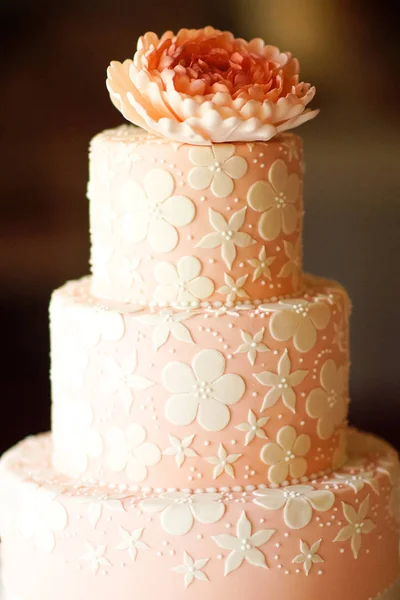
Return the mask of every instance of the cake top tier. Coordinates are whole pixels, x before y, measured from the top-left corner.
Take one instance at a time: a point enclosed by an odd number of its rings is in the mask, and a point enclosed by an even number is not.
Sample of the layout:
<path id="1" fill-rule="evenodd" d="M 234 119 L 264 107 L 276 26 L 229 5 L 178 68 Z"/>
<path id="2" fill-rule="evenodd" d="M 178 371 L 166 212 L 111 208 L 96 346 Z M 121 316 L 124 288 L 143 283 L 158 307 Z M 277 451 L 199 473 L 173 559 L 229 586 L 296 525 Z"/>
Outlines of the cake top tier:
<path id="1" fill-rule="evenodd" d="M 316 116 L 319 111 L 306 108 L 315 95 L 315 87 L 299 80 L 299 63 L 290 53 L 282 51 L 258 38 L 249 42 L 211 27 L 197 30 L 182 29 L 176 34 L 169 30 L 160 37 L 150 31 L 140 38 L 133 60 L 128 59 L 121 63 L 113 60 L 108 70 L 107 86 L 113 103 L 128 121 L 156 134 L 177 141 L 206 146 L 218 142 L 268 140 L 278 134 L 298 126 Z"/>
<path id="2" fill-rule="evenodd" d="M 292 296 L 302 291 L 302 145 L 300 138 L 290 133 L 279 136 L 268 142 L 214 144 L 209 147 L 184 144 L 149 134 L 134 126 L 123 126 L 97 135 L 91 143 L 89 188 L 91 233 L 91 258 L 94 294 L 103 298 L 126 302 L 187 307 L 207 303 L 232 304 Z"/>

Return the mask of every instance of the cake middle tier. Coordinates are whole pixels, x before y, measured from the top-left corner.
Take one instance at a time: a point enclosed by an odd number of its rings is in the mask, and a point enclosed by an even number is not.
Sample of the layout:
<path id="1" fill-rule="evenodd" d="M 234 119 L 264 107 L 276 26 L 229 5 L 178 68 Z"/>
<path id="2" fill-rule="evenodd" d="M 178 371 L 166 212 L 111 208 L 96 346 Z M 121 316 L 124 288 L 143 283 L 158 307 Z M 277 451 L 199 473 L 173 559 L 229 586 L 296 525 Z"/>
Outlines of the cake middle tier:
<path id="1" fill-rule="evenodd" d="M 272 304 L 245 307 L 175 311 L 171 309 L 152 311 L 134 305 L 105 304 L 91 295 L 91 278 L 69 283 L 54 293 L 51 304 L 51 319 L 54 464 L 60 472 L 90 480 L 124 484 L 134 490 L 140 487 L 163 488 L 198 488 L 277 485 L 300 482 L 324 473 L 343 462 L 345 455 L 343 428 L 346 423 L 348 403 L 348 331 L 349 301 L 345 290 L 337 284 L 306 276 L 307 290 L 301 297 Z"/>
<path id="2" fill-rule="evenodd" d="M 217 301 L 234 303 L 237 298 L 262 301 L 266 299 L 286 297 L 299 293 L 302 287 L 302 143 L 299 137 L 289 134 L 267 142 L 221 144 L 205 147 L 180 144 L 150 135 L 131 125 L 100 133 L 92 140 L 90 155 L 90 178 L 88 192 L 90 202 L 91 258 L 94 294 L 100 297 L 145 305 L 196 306 Z"/>

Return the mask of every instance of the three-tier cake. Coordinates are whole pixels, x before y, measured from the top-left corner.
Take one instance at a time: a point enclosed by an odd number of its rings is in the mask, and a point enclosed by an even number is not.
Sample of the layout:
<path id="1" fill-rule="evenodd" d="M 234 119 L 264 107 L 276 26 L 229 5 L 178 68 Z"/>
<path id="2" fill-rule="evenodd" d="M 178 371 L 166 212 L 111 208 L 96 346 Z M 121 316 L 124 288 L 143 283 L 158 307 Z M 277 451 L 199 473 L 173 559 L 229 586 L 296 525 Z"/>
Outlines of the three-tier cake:
<path id="1" fill-rule="evenodd" d="M 299 81 L 297 60 L 257 39 L 248 43 L 227 33 L 208 28 L 141 37 L 134 60 L 110 64 L 107 85 L 114 103 L 131 123 L 97 135 L 91 143 L 89 187 L 92 275 L 54 291 L 50 307 L 51 341 L 52 433 L 26 439 L 2 457 L 0 477 L 2 555 L 6 600 L 158 600 L 244 600 L 253 596 L 265 600 L 396 600 L 399 596 L 399 507 L 400 468 L 396 453 L 385 441 L 347 428 L 350 300 L 340 284 L 302 273 L 303 159 L 301 138 L 287 131 L 317 114 L 306 108 L 316 90 Z"/>

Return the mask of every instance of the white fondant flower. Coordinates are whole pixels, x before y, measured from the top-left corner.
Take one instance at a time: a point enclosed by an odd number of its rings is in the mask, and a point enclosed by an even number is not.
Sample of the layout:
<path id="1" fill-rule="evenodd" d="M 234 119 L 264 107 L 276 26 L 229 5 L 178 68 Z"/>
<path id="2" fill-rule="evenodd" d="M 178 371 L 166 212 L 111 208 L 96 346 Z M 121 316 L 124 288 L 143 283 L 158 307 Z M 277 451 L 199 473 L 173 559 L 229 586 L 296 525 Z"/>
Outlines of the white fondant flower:
<path id="1" fill-rule="evenodd" d="M 311 522 L 313 509 L 320 512 L 324 512 L 330 510 L 334 504 L 335 498 L 334 494 L 328 490 L 315 490 L 312 486 L 306 485 L 292 485 L 284 488 L 274 489 L 265 489 L 254 491 L 255 498 L 254 503 L 269 510 L 278 510 L 284 508 L 284 520 L 287 526 L 293 529 L 300 529 L 305 527 Z"/>
<path id="2" fill-rule="evenodd" d="M 156 301 L 163 305 L 168 304 L 177 304 L 182 306 L 193 305 L 197 305 L 199 301 L 207 298 L 214 292 L 214 282 L 208 277 L 200 276 L 202 269 L 202 264 L 196 257 L 190 256 L 186 256 L 181 258 L 176 266 L 169 262 L 161 262 L 157 263 L 154 273 L 155 279 L 159 285 L 155 289 L 154 296 Z"/>
<path id="3" fill-rule="evenodd" d="M 334 542 L 344 542 L 350 539 L 351 541 L 351 548 L 355 559 L 357 559 L 362 543 L 362 536 L 370 533 L 375 527 L 375 525 L 372 520 L 366 518 L 369 510 L 370 496 L 368 495 L 361 503 L 357 512 L 356 510 L 352 505 L 342 502 L 343 514 L 348 523 L 348 524 L 341 529 L 336 537 L 335 536 Z"/>
<path id="4" fill-rule="evenodd" d="M 83 341 L 90 346 L 95 346 L 101 341 L 118 341 L 125 335 L 125 322 L 123 316 L 119 312 L 102 308 L 97 306 L 94 307 L 88 306 L 85 312 L 84 318 L 81 319 L 78 324 Z"/>
<path id="5" fill-rule="evenodd" d="M 109 394 L 118 394 L 128 413 L 130 412 L 134 399 L 133 393 L 136 391 L 143 391 L 155 385 L 156 384 L 143 376 L 136 374 L 137 366 L 137 353 L 136 350 L 122 359 L 120 365 L 113 357 L 108 356 L 103 359 L 102 366 L 102 374 L 100 380 L 100 389 L 102 393 Z"/>
<path id="6" fill-rule="evenodd" d="M 294 244 L 286 240 L 283 242 L 286 255 L 289 260 L 283 265 L 278 275 L 279 279 L 280 278 L 292 277 L 292 284 L 294 289 L 298 288 L 299 279 L 301 271 L 301 237 L 300 235 L 295 245 Z"/>
<path id="7" fill-rule="evenodd" d="M 57 441 L 55 448 L 55 456 L 58 467 L 64 469 L 75 475 L 82 475 L 87 470 L 89 459 L 99 457 L 103 451 L 103 441 L 101 436 L 92 426 L 94 418 L 93 410 L 87 402 L 81 401 L 72 401 L 67 397 L 62 399 L 60 398 L 54 406 L 52 422 L 52 428 L 54 437 Z"/>
<path id="8" fill-rule="evenodd" d="M 245 391 L 245 382 L 238 374 L 224 374 L 225 368 L 225 358 L 219 351 L 206 349 L 199 352 L 194 358 L 191 366 L 183 362 L 172 362 L 166 365 L 162 372 L 162 382 L 166 389 L 173 394 L 166 402 L 165 413 L 167 418 L 172 424 L 184 426 L 192 423 L 196 418 L 200 426 L 207 431 L 219 431 L 225 428 L 230 419 L 230 412 L 228 405 L 235 404 L 240 401 Z"/>
<path id="9" fill-rule="evenodd" d="M 60 502 L 55 500 L 57 493 L 43 487 L 37 488 L 30 485 L 27 486 L 22 499 L 23 504 L 19 512 L 19 524 L 22 535 L 28 539 L 32 539 L 37 549 L 41 552 L 50 553 L 54 550 L 56 543 L 56 538 L 55 534 L 62 531 L 67 527 L 68 521 L 68 515 L 66 510 Z"/>
<path id="10" fill-rule="evenodd" d="M 330 480 L 326 482 L 327 484 L 338 485 L 340 484 L 348 486 L 352 488 L 356 494 L 360 491 L 364 489 L 365 485 L 371 487 L 375 494 L 379 495 L 379 485 L 378 481 L 375 477 L 373 471 L 360 471 L 356 472 L 348 472 L 350 473 L 342 472 L 333 474 L 334 479 Z"/>
<path id="11" fill-rule="evenodd" d="M 237 523 L 236 531 L 237 537 L 227 534 L 220 534 L 212 537 L 219 547 L 232 551 L 227 558 L 225 564 L 225 576 L 240 567 L 244 560 L 257 567 L 268 568 L 263 552 L 258 549 L 269 541 L 276 531 L 271 529 L 262 529 L 252 534 L 252 525 L 244 511 L 242 513 Z"/>
<path id="12" fill-rule="evenodd" d="M 192 584 L 195 579 L 200 580 L 208 580 L 207 576 L 202 569 L 205 567 L 209 560 L 208 558 L 203 559 L 199 559 L 195 561 L 192 558 L 188 553 L 184 552 L 183 564 L 172 568 L 172 570 L 180 574 L 184 574 L 184 585 L 186 589 Z"/>
<path id="13" fill-rule="evenodd" d="M 190 531 L 195 521 L 205 524 L 215 523 L 221 519 L 225 511 L 225 506 L 221 499 L 221 494 L 213 493 L 199 493 L 193 494 L 182 492 L 165 492 L 154 498 L 149 498 L 141 501 L 140 506 L 144 512 L 153 513 L 157 513 L 161 512 L 161 525 L 166 532 L 172 535 L 184 535 Z"/>
<path id="14" fill-rule="evenodd" d="M 217 292 L 226 295 L 226 302 L 231 305 L 236 301 L 237 297 L 244 298 L 249 298 L 248 293 L 243 289 L 248 277 L 248 273 L 240 277 L 235 281 L 233 277 L 225 273 L 224 276 L 225 285 L 218 289 Z"/>
<path id="15" fill-rule="evenodd" d="M 321 388 L 317 388 L 311 391 L 306 402 L 306 410 L 308 415 L 312 418 L 318 419 L 317 428 L 317 434 L 322 439 L 327 439 L 332 436 L 336 427 L 341 424 L 346 417 L 346 371 L 344 366 L 337 367 L 335 363 L 332 359 L 328 359 L 321 368 L 320 377 Z"/>
<path id="16" fill-rule="evenodd" d="M 177 437 L 170 434 L 169 438 L 171 445 L 170 447 L 166 449 L 163 453 L 165 455 L 175 456 L 176 462 L 179 468 L 184 462 L 186 457 L 196 457 L 198 456 L 197 452 L 190 447 L 192 443 L 195 436 L 194 434 L 184 438 L 185 439 L 181 440 Z"/>
<path id="17" fill-rule="evenodd" d="M 138 184 L 132 180 L 127 181 L 121 188 L 121 200 L 123 207 L 123 227 L 125 235 L 130 242 L 135 243 L 141 242 L 147 239 L 150 246 L 154 252 L 171 252 L 178 243 L 178 236 L 177 227 L 183 227 L 191 223 L 195 215 L 195 209 L 193 203 L 189 198 L 178 195 L 173 195 L 175 185 L 173 177 L 169 172 L 161 169 L 153 169 L 147 173 L 144 182 L 144 189 Z"/>
<path id="18" fill-rule="evenodd" d="M 101 545 L 96 547 L 90 543 L 86 541 L 86 548 L 87 550 L 85 554 L 81 556 L 81 560 L 88 562 L 93 574 L 96 574 L 99 570 L 99 569 L 112 566 L 109 560 L 105 556 L 107 549 L 107 545 Z"/>
<path id="19" fill-rule="evenodd" d="M 315 563 L 320 563 L 325 562 L 318 553 L 322 542 L 322 538 L 314 543 L 311 547 L 305 542 L 301 540 L 300 543 L 300 547 L 301 553 L 294 558 L 292 562 L 296 564 L 303 564 L 303 568 L 307 577 Z"/>
<path id="20" fill-rule="evenodd" d="M 132 423 L 127 428 L 125 432 L 117 427 L 113 427 L 108 431 L 107 440 L 109 448 L 107 462 L 110 469 L 115 472 L 123 472 L 125 469 L 129 479 L 140 482 L 146 479 L 147 475 L 147 467 L 157 464 L 161 459 L 161 453 L 159 448 L 154 444 L 149 442 L 145 442 L 146 436 L 146 430 L 139 424 Z"/>
<path id="21" fill-rule="evenodd" d="M 270 350 L 262 341 L 264 336 L 265 328 L 263 328 L 253 336 L 249 333 L 241 330 L 241 335 L 244 343 L 240 345 L 236 352 L 237 353 L 247 353 L 249 361 L 253 366 L 258 352 L 262 353 Z"/>
<path id="22" fill-rule="evenodd" d="M 141 539 L 143 532 L 143 528 L 134 530 L 131 532 L 128 531 L 121 526 L 119 529 L 121 540 L 116 549 L 121 550 L 128 551 L 128 553 L 133 562 L 135 561 L 137 556 L 138 550 L 150 550 L 149 546 L 144 542 Z"/>
<path id="23" fill-rule="evenodd" d="M 304 370 L 299 370 L 291 372 L 291 362 L 289 358 L 287 349 L 285 349 L 279 361 L 277 374 L 267 371 L 259 373 L 253 375 L 261 384 L 272 388 L 265 395 L 261 411 L 274 406 L 281 397 L 285 406 L 295 413 L 296 411 L 296 396 L 293 388 L 301 383 L 310 371 Z"/>
<path id="24" fill-rule="evenodd" d="M 299 215 L 296 203 L 298 199 L 300 188 L 300 181 L 298 175 L 294 173 L 289 175 L 287 166 L 282 159 L 277 159 L 271 166 L 268 175 L 269 182 L 261 180 L 253 184 L 249 190 L 247 198 L 249 205 L 255 210 L 263 213 L 260 218 L 258 227 L 261 237 L 267 240 L 275 240 L 282 230 L 287 235 L 291 234 L 295 231 L 297 224 Z"/>
<path id="25" fill-rule="evenodd" d="M 155 326 L 152 338 L 154 346 L 156 351 L 166 343 L 171 334 L 177 341 L 194 344 L 193 340 L 189 330 L 182 322 L 192 317 L 194 313 L 190 312 L 174 312 L 169 309 L 162 309 L 158 313 L 144 314 L 138 317 L 139 322 L 151 326 Z"/>
<path id="26" fill-rule="evenodd" d="M 287 480 L 288 474 L 295 479 L 302 477 L 306 473 L 307 467 L 307 462 L 304 457 L 309 451 L 311 447 L 311 441 L 309 436 L 305 434 L 297 435 L 296 431 L 293 427 L 288 425 L 280 429 L 277 435 L 277 443 L 271 442 L 264 446 L 261 452 L 261 458 L 267 465 L 271 465 L 268 472 L 268 477 L 272 483 L 280 484 Z"/>
<path id="27" fill-rule="evenodd" d="M 236 425 L 236 429 L 246 432 L 245 446 L 249 445 L 254 439 L 256 437 L 263 439 L 267 439 L 267 436 L 263 428 L 267 423 L 270 419 L 270 417 L 265 417 L 258 419 L 253 411 L 249 408 L 248 418 L 248 422 L 243 423 L 237 426 Z"/>
<path id="28" fill-rule="evenodd" d="M 206 458 L 206 461 L 216 466 L 213 471 L 213 479 L 217 478 L 224 473 L 228 475 L 233 478 L 235 477 L 234 469 L 232 465 L 243 455 L 241 454 L 234 454 L 228 455 L 226 449 L 221 443 L 218 450 L 218 454 L 216 457 L 212 456 Z"/>
<path id="29" fill-rule="evenodd" d="M 225 198 L 232 194 L 234 187 L 233 181 L 241 178 L 246 174 L 248 167 L 247 161 L 243 157 L 235 156 L 235 145 L 231 144 L 221 144 L 208 147 L 194 147 L 190 150 L 189 155 L 190 161 L 196 166 L 189 172 L 188 179 L 189 185 L 194 189 L 199 190 L 203 190 L 211 186 L 211 191 L 213 195 L 221 198 Z"/>
<path id="30" fill-rule="evenodd" d="M 221 254 L 224 261 L 228 268 L 231 269 L 237 253 L 236 246 L 243 247 L 249 247 L 257 242 L 247 233 L 239 231 L 244 225 L 247 207 L 245 207 L 235 213 L 230 218 L 228 223 L 222 214 L 209 208 L 209 221 L 215 231 L 203 237 L 197 245 L 197 247 L 205 249 L 213 249 L 221 246 Z"/>
<path id="31" fill-rule="evenodd" d="M 254 282 L 262 276 L 268 279 L 271 279 L 271 273 L 269 268 L 274 261 L 276 257 L 267 257 L 266 252 L 265 246 L 263 246 L 260 251 L 258 259 L 254 258 L 247 261 L 254 269 L 252 281 Z"/>
<path id="32" fill-rule="evenodd" d="M 302 299 L 296 299 L 292 300 L 286 300 L 273 304 L 263 304 L 260 308 L 269 312 L 273 312 L 269 325 L 271 334 L 274 338 L 280 341 L 286 341 L 293 338 L 293 342 L 296 349 L 301 352 L 308 352 L 314 347 L 317 340 L 317 330 L 322 330 L 327 327 L 331 313 L 329 306 L 325 303 L 321 301 L 309 301 Z"/>

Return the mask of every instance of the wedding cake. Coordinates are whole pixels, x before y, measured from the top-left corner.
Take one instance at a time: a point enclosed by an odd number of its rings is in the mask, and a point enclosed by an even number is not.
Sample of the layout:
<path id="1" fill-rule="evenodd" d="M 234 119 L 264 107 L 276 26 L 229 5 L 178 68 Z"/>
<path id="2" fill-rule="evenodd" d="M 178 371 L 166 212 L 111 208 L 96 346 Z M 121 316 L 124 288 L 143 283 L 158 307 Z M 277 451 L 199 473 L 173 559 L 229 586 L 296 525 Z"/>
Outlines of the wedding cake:
<path id="1" fill-rule="evenodd" d="M 0 474 L 2 561 L 6 600 L 201 600 L 243 600 L 252 597 L 264 600 L 395 600 L 400 597 L 399 512 L 400 467 L 396 453 L 386 442 L 348 428 L 349 323 L 350 303 L 346 290 L 337 283 L 302 273 L 303 151 L 301 139 L 288 131 L 318 114 L 307 107 L 316 89 L 300 81 L 298 61 L 256 38 L 249 43 L 226 32 L 209 29 L 143 35 L 133 60 L 110 63 L 107 84 L 113 103 L 131 123 L 97 135 L 91 143 L 89 186 L 92 275 L 54 291 L 50 307 L 51 343 L 52 432 L 28 438 L 2 456 Z"/>

